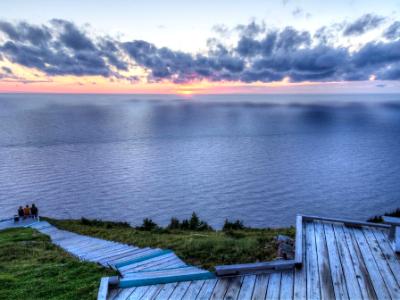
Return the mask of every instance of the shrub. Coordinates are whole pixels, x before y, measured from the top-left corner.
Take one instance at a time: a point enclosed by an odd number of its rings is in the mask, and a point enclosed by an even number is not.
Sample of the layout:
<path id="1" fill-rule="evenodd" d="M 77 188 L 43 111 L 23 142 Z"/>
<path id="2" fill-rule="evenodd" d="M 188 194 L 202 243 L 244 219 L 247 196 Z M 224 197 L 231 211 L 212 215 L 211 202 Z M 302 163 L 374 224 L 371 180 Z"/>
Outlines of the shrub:
<path id="1" fill-rule="evenodd" d="M 176 218 L 175 217 L 171 218 L 170 224 L 167 227 L 167 229 L 182 230 L 203 231 L 212 231 L 213 229 L 208 223 L 200 219 L 194 211 L 190 219 L 185 219 L 181 222 Z"/>
<path id="2" fill-rule="evenodd" d="M 242 230 L 246 228 L 241 220 L 237 220 L 234 222 L 230 222 L 227 218 L 224 223 L 223 228 L 222 230 L 225 231 L 238 230 Z"/>
<path id="3" fill-rule="evenodd" d="M 96 219 L 89 219 L 82 217 L 80 221 L 81 223 L 81 224 L 89 226 L 99 226 L 109 228 L 120 227 L 127 228 L 131 227 L 129 223 L 125 222 L 124 222 L 104 221 Z"/>
<path id="4" fill-rule="evenodd" d="M 169 229 L 180 229 L 181 225 L 180 221 L 176 218 L 174 217 L 172 217 L 170 223 L 167 227 Z"/>
<path id="5" fill-rule="evenodd" d="M 143 221 L 142 225 L 139 227 L 138 228 L 139 230 L 150 231 L 154 230 L 155 229 L 159 228 L 157 224 L 151 219 L 149 218 L 145 218 Z"/>

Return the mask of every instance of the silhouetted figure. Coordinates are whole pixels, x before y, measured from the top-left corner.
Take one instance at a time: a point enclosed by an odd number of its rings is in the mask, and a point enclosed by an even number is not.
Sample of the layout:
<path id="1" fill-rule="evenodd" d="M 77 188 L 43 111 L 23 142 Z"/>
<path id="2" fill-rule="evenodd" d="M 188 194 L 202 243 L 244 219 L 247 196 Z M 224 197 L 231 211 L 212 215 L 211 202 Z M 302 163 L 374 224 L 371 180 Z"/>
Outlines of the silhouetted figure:
<path id="1" fill-rule="evenodd" d="M 23 216 L 24 218 L 24 211 L 22 206 L 21 205 L 18 209 L 18 216 L 22 218 Z"/>
<path id="2" fill-rule="evenodd" d="M 37 219 L 38 215 L 38 208 L 34 205 L 36 204 L 32 204 L 30 211 L 32 216 L 36 219 Z"/>
<path id="3" fill-rule="evenodd" d="M 30 216 L 31 212 L 29 206 L 30 205 L 26 205 L 26 207 L 24 209 L 24 218 L 26 218 Z"/>

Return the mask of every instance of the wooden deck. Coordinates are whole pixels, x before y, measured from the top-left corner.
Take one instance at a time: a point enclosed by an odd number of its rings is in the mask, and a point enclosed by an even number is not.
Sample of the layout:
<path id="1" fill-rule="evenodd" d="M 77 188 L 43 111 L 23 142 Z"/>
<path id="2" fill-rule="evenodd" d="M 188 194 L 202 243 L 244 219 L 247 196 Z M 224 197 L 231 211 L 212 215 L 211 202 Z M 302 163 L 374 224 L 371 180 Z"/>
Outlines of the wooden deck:
<path id="1" fill-rule="evenodd" d="M 312 217 L 304 217 L 296 225 L 301 227 L 297 230 L 296 241 L 297 248 L 302 250 L 290 269 L 278 271 L 274 269 L 265 270 L 257 273 L 209 279 L 170 282 L 161 284 L 145 285 L 153 275 L 172 278 L 182 273 L 182 267 L 188 270 L 185 275 L 190 277 L 192 273 L 204 275 L 204 270 L 188 266 L 172 252 L 159 249 L 141 248 L 81 235 L 58 229 L 46 222 L 34 222 L 28 221 L 18 224 L 9 221 L 1 222 L 0 229 L 10 227 L 29 226 L 49 235 L 54 243 L 83 260 L 87 260 L 118 269 L 121 274 L 120 287 L 124 279 L 126 286 L 133 282 L 139 286 L 107 290 L 107 284 L 102 285 L 104 299 L 253 299 L 400 299 L 400 258 L 394 251 L 388 238 L 389 228 L 382 226 L 377 226 L 361 222 L 347 222 L 340 220 Z M 296 268 L 299 261 L 301 266 Z M 143 278 L 139 275 L 143 272 Z"/>
<path id="2" fill-rule="evenodd" d="M 302 227 L 302 267 L 283 271 L 272 271 L 262 274 L 252 274 L 206 280 L 188 281 L 111 290 L 107 299 L 276 299 L 400 299 L 400 263 L 388 240 L 388 229 L 355 222 L 349 225 L 343 222 L 321 219 L 303 218 Z"/>

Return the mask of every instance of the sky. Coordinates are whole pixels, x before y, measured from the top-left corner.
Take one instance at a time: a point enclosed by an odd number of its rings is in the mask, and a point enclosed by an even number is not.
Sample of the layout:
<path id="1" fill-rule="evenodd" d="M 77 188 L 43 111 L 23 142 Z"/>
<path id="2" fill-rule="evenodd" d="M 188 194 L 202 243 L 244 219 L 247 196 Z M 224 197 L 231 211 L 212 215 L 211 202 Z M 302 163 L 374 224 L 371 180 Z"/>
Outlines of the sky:
<path id="1" fill-rule="evenodd" d="M 56 0 L 15 0 L 0 2 L 0 92 L 110 93 L 176 93 L 180 94 L 205 93 L 400 93 L 400 2 L 389 0 L 382 1 L 358 0 L 341 1 L 287 0 L 264 1 L 256 0 L 151 1 L 105 0 Z"/>

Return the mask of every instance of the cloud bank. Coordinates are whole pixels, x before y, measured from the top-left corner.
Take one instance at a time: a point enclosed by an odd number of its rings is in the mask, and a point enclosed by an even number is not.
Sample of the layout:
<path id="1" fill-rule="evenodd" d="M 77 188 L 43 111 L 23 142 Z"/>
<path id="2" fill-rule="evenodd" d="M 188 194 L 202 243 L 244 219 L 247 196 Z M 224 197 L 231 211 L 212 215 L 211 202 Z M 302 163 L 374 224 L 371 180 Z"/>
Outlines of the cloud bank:
<path id="1" fill-rule="evenodd" d="M 292 82 L 313 81 L 317 82 L 330 81 L 353 81 L 368 80 L 372 74 L 376 79 L 389 80 L 400 80 L 400 22 L 396 21 L 383 30 L 380 38 L 363 44 L 355 50 L 347 46 L 341 46 L 334 42 L 338 35 L 333 35 L 333 27 L 324 27 L 314 33 L 289 27 L 278 29 L 269 29 L 265 24 L 251 23 L 234 27 L 238 37 L 236 42 L 228 46 L 218 39 L 209 39 L 207 53 L 187 53 L 157 46 L 147 41 L 140 40 L 122 41 L 106 36 L 92 36 L 84 29 L 66 20 L 54 19 L 47 24 L 39 26 L 25 22 L 13 23 L 0 20 L 0 57 L 22 66 L 42 71 L 49 76 L 62 75 L 85 76 L 95 75 L 110 78 L 135 78 L 122 74 L 136 66 L 146 69 L 146 80 L 150 82 L 165 81 L 184 83 L 197 80 L 220 81 L 237 81 L 246 83 L 288 80 Z M 335 28 L 344 37 L 356 37 L 383 26 L 386 18 L 370 14 L 366 14 L 353 22 Z M 3 69 L 3 75 L 12 74 L 12 70 Z M 226 32 L 228 28 L 220 26 Z"/>

